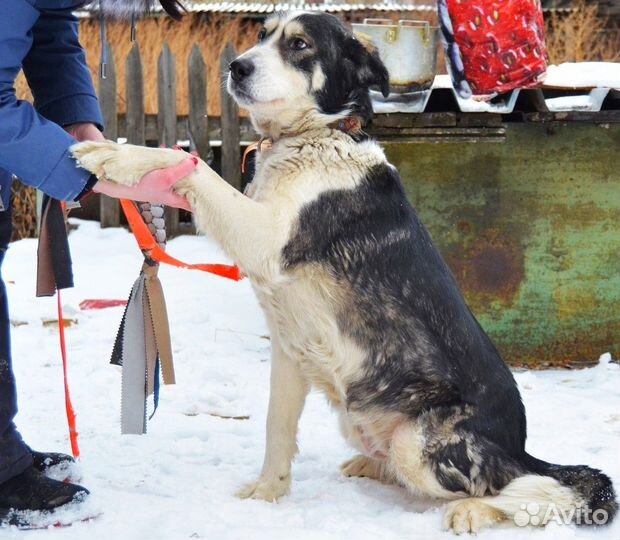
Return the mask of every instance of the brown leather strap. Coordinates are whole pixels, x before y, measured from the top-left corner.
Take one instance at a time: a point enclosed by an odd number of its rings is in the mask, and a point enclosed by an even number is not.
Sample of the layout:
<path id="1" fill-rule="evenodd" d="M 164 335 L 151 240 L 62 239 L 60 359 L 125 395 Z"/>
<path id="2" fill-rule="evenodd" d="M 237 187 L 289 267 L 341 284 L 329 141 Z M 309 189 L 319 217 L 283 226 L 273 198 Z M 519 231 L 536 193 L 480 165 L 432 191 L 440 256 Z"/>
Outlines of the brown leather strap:
<path id="1" fill-rule="evenodd" d="M 171 344 L 171 340 L 165 299 L 162 286 L 157 274 L 157 266 L 145 270 L 147 277 L 145 284 L 148 298 L 149 310 L 161 367 L 164 384 L 175 384 L 175 377 Z"/>
<path id="2" fill-rule="evenodd" d="M 36 293 L 36 297 L 49 296 L 54 296 L 56 289 L 52 260 L 51 255 L 50 234 L 48 228 L 48 224 L 49 206 L 43 206 L 37 251 L 37 270 Z"/>
<path id="3" fill-rule="evenodd" d="M 57 289 L 61 289 L 73 287 L 72 264 L 67 234 L 65 213 L 60 202 L 45 195 L 43 200 L 41 224 L 37 254 L 38 259 L 36 296 L 53 296 Z"/>

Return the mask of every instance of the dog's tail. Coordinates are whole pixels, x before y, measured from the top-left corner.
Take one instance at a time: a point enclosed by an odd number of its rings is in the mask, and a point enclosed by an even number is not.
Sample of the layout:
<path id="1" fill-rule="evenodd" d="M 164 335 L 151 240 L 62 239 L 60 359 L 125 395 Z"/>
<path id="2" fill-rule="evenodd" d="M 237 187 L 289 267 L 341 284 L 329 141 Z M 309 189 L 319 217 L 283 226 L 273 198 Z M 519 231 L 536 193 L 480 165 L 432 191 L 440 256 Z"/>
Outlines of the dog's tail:
<path id="1" fill-rule="evenodd" d="M 615 491 L 611 480 L 608 476 L 599 470 L 585 465 L 568 466 L 552 464 L 526 454 L 526 466 L 533 472 L 541 476 L 550 477 L 557 481 L 562 486 L 570 490 L 575 498 L 576 502 L 576 510 L 572 521 L 578 524 L 585 525 L 593 524 L 598 525 L 610 523 L 616 515 L 618 508 Z"/>
<path id="2" fill-rule="evenodd" d="M 552 520 L 560 524 L 574 523 L 578 525 L 606 525 L 612 521 L 618 510 L 618 504 L 611 479 L 599 470 L 584 465 L 570 466 L 551 464 L 526 454 L 521 461 L 528 474 L 512 479 L 496 496 L 484 498 L 486 503 L 514 520 L 517 525 L 545 525 Z"/>

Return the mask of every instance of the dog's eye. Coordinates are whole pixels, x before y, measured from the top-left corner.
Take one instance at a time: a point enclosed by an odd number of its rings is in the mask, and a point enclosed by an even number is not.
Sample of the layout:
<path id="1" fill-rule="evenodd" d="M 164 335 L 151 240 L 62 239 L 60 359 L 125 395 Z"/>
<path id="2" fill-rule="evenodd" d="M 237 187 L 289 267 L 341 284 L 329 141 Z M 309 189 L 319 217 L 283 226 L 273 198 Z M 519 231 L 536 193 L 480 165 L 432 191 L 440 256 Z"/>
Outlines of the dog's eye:
<path id="1" fill-rule="evenodd" d="M 295 50 L 301 50 L 305 49 L 309 46 L 308 45 L 303 39 L 299 38 L 296 38 L 291 41 L 290 47 Z"/>
<path id="2" fill-rule="evenodd" d="M 263 28 L 259 31 L 257 38 L 258 43 L 259 42 L 263 41 L 266 36 L 267 31 L 265 30 L 267 29 Z"/>

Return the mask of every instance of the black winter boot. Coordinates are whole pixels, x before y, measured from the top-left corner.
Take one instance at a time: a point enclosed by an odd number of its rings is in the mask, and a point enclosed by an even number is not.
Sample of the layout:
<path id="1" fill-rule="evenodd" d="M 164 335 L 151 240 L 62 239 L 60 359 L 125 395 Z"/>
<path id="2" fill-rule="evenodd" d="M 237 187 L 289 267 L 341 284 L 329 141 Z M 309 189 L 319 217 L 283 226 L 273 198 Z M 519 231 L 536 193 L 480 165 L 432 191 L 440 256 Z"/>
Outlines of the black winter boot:
<path id="1" fill-rule="evenodd" d="M 60 482 L 47 477 L 38 470 L 35 466 L 31 466 L 22 473 L 0 484 L 0 511 L 15 510 L 51 510 L 73 501 L 77 502 L 85 498 L 90 493 L 87 489 L 79 485 Z"/>
<path id="2" fill-rule="evenodd" d="M 30 449 L 33 460 L 33 466 L 40 472 L 44 474 L 51 468 L 59 466 L 68 467 L 76 463 L 73 457 L 69 455 L 60 453 L 47 453 L 35 451 Z"/>

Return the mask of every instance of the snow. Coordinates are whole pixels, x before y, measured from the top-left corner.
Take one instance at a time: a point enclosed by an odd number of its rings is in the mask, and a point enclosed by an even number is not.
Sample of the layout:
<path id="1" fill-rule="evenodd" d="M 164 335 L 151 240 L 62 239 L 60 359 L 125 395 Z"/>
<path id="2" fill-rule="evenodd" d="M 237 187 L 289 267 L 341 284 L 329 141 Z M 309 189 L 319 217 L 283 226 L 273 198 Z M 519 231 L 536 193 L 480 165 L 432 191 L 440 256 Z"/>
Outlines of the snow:
<path id="1" fill-rule="evenodd" d="M 567 96 L 553 98 L 549 98 L 545 100 L 547 107 L 551 112 L 572 111 L 576 111 L 597 112 L 601 110 L 604 101 L 610 91 L 608 88 L 594 88 L 585 95 Z"/>
<path id="2" fill-rule="evenodd" d="M 162 387 L 160 407 L 144 436 L 121 436 L 119 424 L 120 371 L 107 363 L 123 308 L 80 312 L 78 303 L 88 298 L 126 298 L 142 262 L 132 236 L 120 229 L 100 229 L 96 223 L 74 222 L 80 227 L 70 235 L 77 287 L 62 293 L 67 315 L 78 322 L 67 330 L 71 388 L 80 434 L 82 481 L 93 493 L 83 510 L 68 510 L 69 517 L 104 512 L 94 521 L 47 531 L 0 530 L 0 538 L 49 539 L 120 538 L 124 540 L 205 538 L 221 540 L 400 539 L 454 538 L 440 531 L 442 511 L 436 504 L 419 500 L 399 488 L 364 479 L 344 479 L 337 466 L 354 454 L 340 438 L 335 417 L 320 394 L 311 394 L 301 421 L 299 439 L 300 453 L 293 467 L 292 493 L 277 504 L 239 500 L 232 494 L 242 484 L 255 478 L 261 467 L 269 380 L 269 345 L 265 323 L 247 281 L 236 283 L 197 272 L 162 267 L 160 274 L 167 295 L 178 385 Z M 529 451 L 538 457 L 567 464 L 585 463 L 603 469 L 620 485 L 619 437 L 620 433 L 620 367 L 605 356 L 596 368 L 580 371 L 521 372 L 516 374 L 528 412 Z M 20 412 L 16 421 L 26 440 L 36 449 L 69 451 L 57 330 L 43 325 L 42 320 L 55 318 L 55 299 L 34 299 L 36 244 L 33 239 L 13 243 L 3 267 L 15 323 L 26 323 L 13 329 L 14 365 L 18 381 Z M 620 520 L 609 528 L 598 530 L 552 525 L 545 530 L 505 527 L 480 533 L 482 539 L 563 539 L 620 537 Z M 222 254 L 207 238 L 181 237 L 169 243 L 170 252 L 181 259 L 198 262 L 225 262 Z M 224 419 L 220 416 L 248 416 L 247 420 Z"/>
<path id="3" fill-rule="evenodd" d="M 578 63 L 565 63 L 558 65 L 549 65 L 544 81 L 544 86 L 548 87 L 567 88 L 607 88 L 620 89 L 620 63 L 606 62 L 582 62 Z"/>

